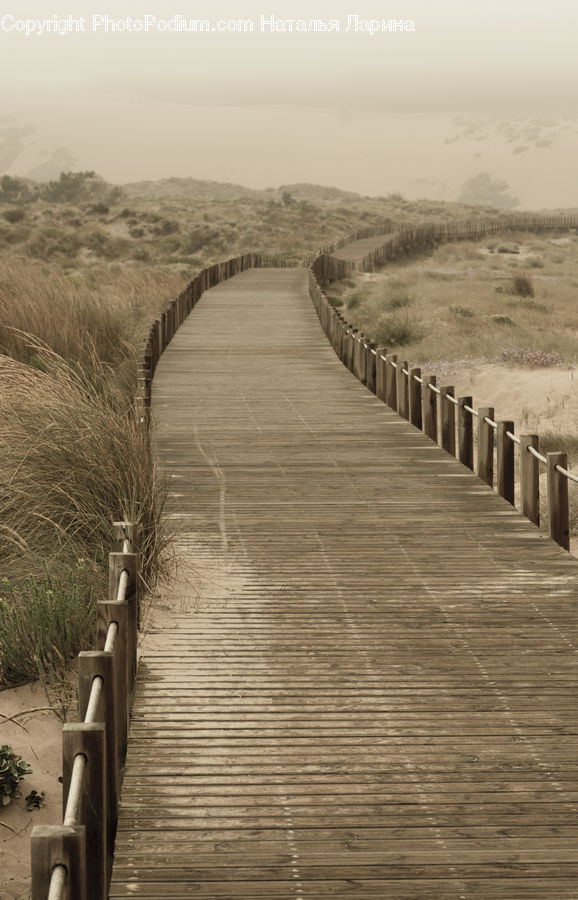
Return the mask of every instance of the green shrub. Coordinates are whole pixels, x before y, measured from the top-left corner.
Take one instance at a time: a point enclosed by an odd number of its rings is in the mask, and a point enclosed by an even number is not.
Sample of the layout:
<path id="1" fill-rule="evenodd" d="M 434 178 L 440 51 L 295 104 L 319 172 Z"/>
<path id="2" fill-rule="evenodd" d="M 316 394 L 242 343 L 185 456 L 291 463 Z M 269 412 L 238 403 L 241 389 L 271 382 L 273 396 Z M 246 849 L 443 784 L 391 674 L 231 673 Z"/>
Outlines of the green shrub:
<path id="1" fill-rule="evenodd" d="M 21 207 L 17 207 L 5 211 L 3 214 L 3 218 L 9 223 L 14 224 L 23 220 L 25 216 L 25 211 Z"/>
<path id="2" fill-rule="evenodd" d="M 404 308 L 411 304 L 411 298 L 406 294 L 398 294 L 388 299 L 388 305 L 390 309 L 394 310 Z"/>
<path id="3" fill-rule="evenodd" d="M 358 308 L 361 304 L 365 298 L 362 291 L 357 291 L 349 296 L 347 299 L 347 308 L 352 310 Z"/>
<path id="4" fill-rule="evenodd" d="M 491 321 L 497 324 L 501 325 L 514 326 L 515 324 L 514 320 L 510 316 L 503 314 L 494 314 L 489 317 Z"/>
<path id="5" fill-rule="evenodd" d="M 474 311 L 471 307 L 467 306 L 455 305 L 449 306 L 449 311 L 456 315 L 466 318 L 471 318 L 475 315 Z"/>
<path id="6" fill-rule="evenodd" d="M 32 236 L 27 245 L 27 252 L 31 256 L 46 260 L 61 256 L 72 258 L 76 255 L 81 245 L 77 234 L 55 226 L 48 226 L 40 229 Z"/>
<path id="7" fill-rule="evenodd" d="M 9 805 L 12 800 L 20 796 L 19 784 L 24 778 L 24 777 L 32 772 L 30 765 L 8 745 L 4 745 L 0 747 L 0 802 L 2 807 Z"/>
<path id="8" fill-rule="evenodd" d="M 387 347 L 400 346 L 420 340 L 424 333 L 421 324 L 413 317 L 407 314 L 399 314 L 395 313 L 390 313 L 382 314 L 378 320 L 375 335 L 375 339 L 378 345 Z"/>

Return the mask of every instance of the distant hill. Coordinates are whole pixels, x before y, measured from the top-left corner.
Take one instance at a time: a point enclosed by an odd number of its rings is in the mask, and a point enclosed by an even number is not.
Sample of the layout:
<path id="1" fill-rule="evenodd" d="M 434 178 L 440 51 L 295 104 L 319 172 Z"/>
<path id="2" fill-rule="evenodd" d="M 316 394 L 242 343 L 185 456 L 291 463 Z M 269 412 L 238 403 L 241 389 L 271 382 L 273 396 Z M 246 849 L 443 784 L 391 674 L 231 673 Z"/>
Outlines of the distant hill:
<path id="1" fill-rule="evenodd" d="M 94 172 L 61 172 L 59 177 L 46 183 L 8 176 L 0 176 L 0 254 L 54 262 L 72 273 L 75 269 L 99 266 L 161 267 L 190 278 L 202 267 L 234 255 L 251 252 L 296 259 L 352 231 L 369 227 L 384 227 L 384 223 L 405 224 L 482 217 L 503 213 L 503 209 L 437 200 L 407 200 L 400 192 L 381 197 L 363 196 L 331 186 L 299 183 L 258 190 L 235 184 L 188 178 L 168 178 L 113 186 Z"/>

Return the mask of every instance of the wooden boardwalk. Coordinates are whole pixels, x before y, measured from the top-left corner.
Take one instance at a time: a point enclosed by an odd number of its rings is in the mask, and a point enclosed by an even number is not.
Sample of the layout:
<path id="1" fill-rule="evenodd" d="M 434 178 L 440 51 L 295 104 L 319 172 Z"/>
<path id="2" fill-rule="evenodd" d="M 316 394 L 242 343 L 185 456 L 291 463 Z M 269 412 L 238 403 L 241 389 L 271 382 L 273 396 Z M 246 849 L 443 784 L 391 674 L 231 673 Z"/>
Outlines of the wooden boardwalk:
<path id="1" fill-rule="evenodd" d="M 206 292 L 161 359 L 152 385 L 159 459 L 172 478 L 167 514 L 177 525 L 192 567 L 214 572 L 212 596 L 192 604 L 184 586 L 175 585 L 175 612 L 155 637 L 157 647 L 140 664 L 110 897 L 318 900 L 325 898 L 477 898 L 481 900 L 578 898 L 578 639 L 576 580 L 578 564 L 449 455 L 378 401 L 338 361 L 320 328 L 307 289 L 307 269 L 252 269 Z"/>
<path id="2" fill-rule="evenodd" d="M 386 244 L 390 236 L 387 233 L 369 238 L 364 238 L 353 241 L 342 248 L 333 251 L 331 255 L 336 258 L 349 262 L 356 262 L 360 260 L 364 257 L 371 251 Z"/>

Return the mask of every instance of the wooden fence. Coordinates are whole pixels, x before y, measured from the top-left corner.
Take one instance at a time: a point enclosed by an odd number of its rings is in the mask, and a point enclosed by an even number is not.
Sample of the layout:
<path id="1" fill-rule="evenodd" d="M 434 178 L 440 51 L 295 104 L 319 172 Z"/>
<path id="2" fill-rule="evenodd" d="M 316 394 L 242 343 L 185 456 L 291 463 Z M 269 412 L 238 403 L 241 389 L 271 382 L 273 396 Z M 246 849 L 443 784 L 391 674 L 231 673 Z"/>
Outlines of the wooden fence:
<path id="1" fill-rule="evenodd" d="M 568 480 L 578 483 L 578 476 L 567 470 L 567 454 L 562 452 L 539 453 L 539 435 L 529 434 L 516 435 L 513 421 L 495 421 L 493 407 L 474 409 L 472 396 L 455 397 L 453 385 L 438 386 L 435 374 L 422 375 L 421 368 L 414 367 L 371 342 L 353 326 L 330 304 L 315 275 L 310 271 L 310 293 L 323 328 L 337 355 L 356 377 L 391 408 L 474 471 L 474 423 L 477 419 L 477 457 L 475 470 L 480 478 L 514 506 L 515 492 L 515 451 L 518 447 L 521 500 L 521 511 L 536 525 L 540 525 L 540 507 L 539 466 L 544 465 L 547 476 L 547 496 L 550 538 L 569 551 L 569 519 Z"/>
<path id="2" fill-rule="evenodd" d="M 61 825 L 36 825 L 31 834 L 32 900 L 106 900 L 111 870 L 123 768 L 127 745 L 130 714 L 135 686 L 139 608 L 138 591 L 138 536 L 135 524 L 117 521 L 114 525 L 114 551 L 109 554 L 109 599 L 98 604 L 96 650 L 78 653 L 78 682 L 79 722 L 63 725 L 63 821 Z"/>
<path id="3" fill-rule="evenodd" d="M 427 223 L 397 226 L 384 240 L 383 244 L 374 249 L 362 258 L 354 262 L 340 259 L 331 255 L 338 248 L 337 244 L 330 248 L 322 248 L 315 256 L 308 258 L 318 280 L 322 285 L 330 281 L 343 279 L 357 271 L 371 271 L 380 266 L 405 254 L 427 247 L 432 247 L 443 241 L 474 240 L 505 230 L 522 231 L 536 231 L 578 228 L 578 216 L 540 216 L 518 215 L 482 218 L 440 223 Z M 340 243 L 340 247 L 356 239 L 374 235 L 362 234 Z"/>

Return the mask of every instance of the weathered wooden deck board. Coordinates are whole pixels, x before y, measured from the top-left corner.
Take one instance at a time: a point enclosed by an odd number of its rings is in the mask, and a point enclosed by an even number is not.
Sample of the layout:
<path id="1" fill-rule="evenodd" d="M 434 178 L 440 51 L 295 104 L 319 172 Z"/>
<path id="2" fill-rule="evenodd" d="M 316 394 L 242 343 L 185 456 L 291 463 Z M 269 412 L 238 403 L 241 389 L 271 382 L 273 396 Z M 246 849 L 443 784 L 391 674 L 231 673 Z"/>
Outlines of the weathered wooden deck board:
<path id="1" fill-rule="evenodd" d="M 338 361 L 322 332 L 306 290 L 307 271 L 256 269 L 207 292 L 160 360 L 153 387 L 158 456 L 172 478 L 168 509 L 193 572 L 175 584 L 174 608 L 139 670 L 110 898 L 384 898 L 497 898 L 578 898 L 578 691 L 577 563 L 463 467 L 372 396 Z M 196 579 L 204 582 L 200 599 L 195 596 Z"/>

